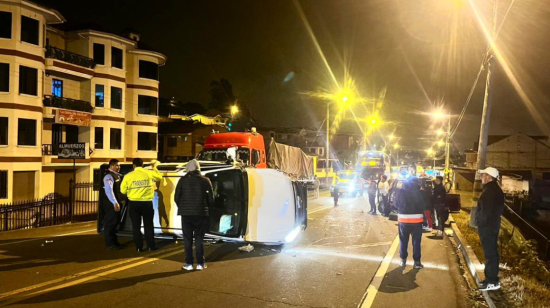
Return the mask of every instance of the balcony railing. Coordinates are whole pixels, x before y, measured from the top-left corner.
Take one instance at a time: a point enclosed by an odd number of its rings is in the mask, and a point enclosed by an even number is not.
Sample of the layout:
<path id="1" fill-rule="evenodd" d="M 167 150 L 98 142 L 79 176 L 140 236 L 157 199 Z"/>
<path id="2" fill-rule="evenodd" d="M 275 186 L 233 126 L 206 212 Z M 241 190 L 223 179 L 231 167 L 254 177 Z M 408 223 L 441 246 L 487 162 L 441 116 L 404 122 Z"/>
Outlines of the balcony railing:
<path id="1" fill-rule="evenodd" d="M 55 144 L 43 144 L 42 147 L 42 154 L 43 156 L 47 156 L 58 155 L 59 149 L 59 145 Z"/>
<path id="2" fill-rule="evenodd" d="M 61 97 L 59 97 L 48 95 L 44 95 L 43 103 L 45 107 L 53 107 L 66 109 L 86 112 L 90 113 L 93 112 L 93 107 L 90 102 Z"/>
<path id="3" fill-rule="evenodd" d="M 46 46 L 46 58 L 50 58 L 57 59 L 62 61 L 80 66 L 87 68 L 93 69 L 96 65 L 93 59 L 74 53 L 64 50 L 51 46 Z"/>

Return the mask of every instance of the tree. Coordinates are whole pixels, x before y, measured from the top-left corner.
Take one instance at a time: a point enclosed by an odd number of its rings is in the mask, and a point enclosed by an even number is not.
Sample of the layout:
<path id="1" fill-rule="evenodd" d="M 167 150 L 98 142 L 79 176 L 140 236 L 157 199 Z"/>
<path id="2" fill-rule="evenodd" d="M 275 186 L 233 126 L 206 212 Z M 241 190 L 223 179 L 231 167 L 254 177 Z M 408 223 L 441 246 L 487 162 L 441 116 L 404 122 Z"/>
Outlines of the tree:
<path id="1" fill-rule="evenodd" d="M 215 80 L 210 83 L 210 88 L 209 92 L 211 99 L 208 105 L 210 109 L 224 110 L 228 110 L 231 106 L 235 104 L 237 99 L 233 93 L 232 86 L 228 80 L 222 78 L 219 81 Z"/>

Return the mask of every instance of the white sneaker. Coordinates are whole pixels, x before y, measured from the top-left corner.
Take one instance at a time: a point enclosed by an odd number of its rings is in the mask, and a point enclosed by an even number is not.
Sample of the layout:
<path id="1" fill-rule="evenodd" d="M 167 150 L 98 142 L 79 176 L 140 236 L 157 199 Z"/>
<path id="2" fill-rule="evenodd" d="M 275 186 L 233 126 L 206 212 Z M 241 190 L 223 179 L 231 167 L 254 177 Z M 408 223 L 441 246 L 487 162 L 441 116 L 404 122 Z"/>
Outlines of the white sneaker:
<path id="1" fill-rule="evenodd" d="M 443 236 L 443 232 L 440 230 L 438 230 L 437 235 L 438 236 Z"/>
<path id="2" fill-rule="evenodd" d="M 205 264 L 197 264 L 196 270 L 197 270 L 199 271 L 207 268 L 207 265 Z"/>
<path id="3" fill-rule="evenodd" d="M 186 264 L 181 268 L 188 271 L 192 271 L 193 269 L 193 265 L 191 264 Z"/>
<path id="4" fill-rule="evenodd" d="M 478 289 L 478 290 L 483 291 L 489 291 L 496 290 L 500 289 L 500 283 L 483 283 Z"/>

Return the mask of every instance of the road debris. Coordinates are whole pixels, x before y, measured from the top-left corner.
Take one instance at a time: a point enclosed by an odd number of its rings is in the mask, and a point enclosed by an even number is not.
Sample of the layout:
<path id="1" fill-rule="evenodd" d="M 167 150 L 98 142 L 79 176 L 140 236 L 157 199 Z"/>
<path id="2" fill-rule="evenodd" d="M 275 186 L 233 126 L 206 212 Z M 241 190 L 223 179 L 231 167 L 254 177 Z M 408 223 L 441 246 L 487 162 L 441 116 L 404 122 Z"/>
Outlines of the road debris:
<path id="1" fill-rule="evenodd" d="M 253 246 L 250 244 L 246 245 L 245 245 L 238 248 L 241 251 L 246 252 L 250 252 L 254 250 L 254 246 Z"/>

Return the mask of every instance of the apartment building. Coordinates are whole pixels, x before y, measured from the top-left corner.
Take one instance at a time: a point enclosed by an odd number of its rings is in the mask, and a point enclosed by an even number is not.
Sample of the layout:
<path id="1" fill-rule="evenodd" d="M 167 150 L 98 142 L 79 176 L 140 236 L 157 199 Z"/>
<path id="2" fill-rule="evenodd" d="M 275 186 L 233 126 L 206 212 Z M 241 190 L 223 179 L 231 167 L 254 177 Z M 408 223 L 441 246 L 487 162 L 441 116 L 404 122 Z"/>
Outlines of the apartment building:
<path id="1" fill-rule="evenodd" d="M 165 64 L 166 56 L 143 45 L 137 32 L 119 35 L 85 27 L 71 26 L 58 11 L 23 0 L 0 0 L 0 204 L 9 202 L 43 197 L 52 192 L 67 194 L 75 162 L 77 182 L 88 182 L 92 180 L 94 169 L 113 158 L 129 162 L 135 157 L 142 157 L 145 161 L 157 158 L 159 67 Z M 58 159 L 59 143 L 86 143 L 86 158 L 78 160 Z"/>

